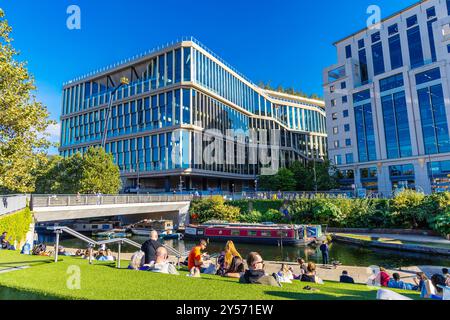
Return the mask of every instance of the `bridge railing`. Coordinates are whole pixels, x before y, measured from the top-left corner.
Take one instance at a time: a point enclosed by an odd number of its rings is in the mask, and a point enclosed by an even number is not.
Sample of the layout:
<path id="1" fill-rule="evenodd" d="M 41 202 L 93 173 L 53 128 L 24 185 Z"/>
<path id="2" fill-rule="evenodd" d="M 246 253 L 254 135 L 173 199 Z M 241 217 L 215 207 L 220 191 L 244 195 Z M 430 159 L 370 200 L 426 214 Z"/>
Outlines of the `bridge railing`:
<path id="1" fill-rule="evenodd" d="M 27 196 L 25 195 L 5 195 L 1 196 L 0 194 L 0 216 L 16 212 L 26 208 L 27 204 Z"/>
<path id="2" fill-rule="evenodd" d="M 140 250 L 142 245 L 128 238 L 119 238 L 111 239 L 100 241 L 96 241 L 68 227 L 62 226 L 56 226 L 54 227 L 48 227 L 47 229 L 55 232 L 56 236 L 55 250 L 54 259 L 55 262 L 58 262 L 60 235 L 64 232 L 88 244 L 89 244 L 90 248 L 94 248 L 96 246 L 106 245 L 113 244 L 118 244 L 118 249 L 117 268 L 120 268 L 121 256 L 121 248 L 123 244 L 127 244 L 132 246 Z M 161 244 L 167 251 L 175 256 L 178 260 L 178 267 L 180 267 L 181 261 L 182 258 L 187 256 L 189 252 L 182 253 L 171 247 L 164 244 Z M 90 249 L 89 259 L 89 263 L 92 264 L 92 255 Z"/>
<path id="3" fill-rule="evenodd" d="M 82 206 L 93 205 L 104 205 L 127 204 L 163 203 L 164 202 L 183 202 L 192 200 L 193 196 L 191 195 L 32 195 L 31 200 L 31 208 L 48 207 Z"/>

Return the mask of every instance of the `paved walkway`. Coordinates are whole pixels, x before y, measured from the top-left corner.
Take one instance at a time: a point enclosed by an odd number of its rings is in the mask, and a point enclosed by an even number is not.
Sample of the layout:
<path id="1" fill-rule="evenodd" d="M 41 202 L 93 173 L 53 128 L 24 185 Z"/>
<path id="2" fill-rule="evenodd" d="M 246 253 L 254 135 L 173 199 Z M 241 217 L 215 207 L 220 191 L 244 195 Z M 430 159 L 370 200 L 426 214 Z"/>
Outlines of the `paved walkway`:
<path id="1" fill-rule="evenodd" d="M 351 235 L 364 236 L 376 238 L 390 239 L 410 242 L 419 243 L 429 244 L 434 243 L 436 244 L 447 245 L 450 247 L 450 241 L 444 238 L 440 237 L 433 236 L 415 235 L 390 234 L 364 233 L 353 233 L 336 233 L 336 235 L 342 235 L 340 236 Z"/>

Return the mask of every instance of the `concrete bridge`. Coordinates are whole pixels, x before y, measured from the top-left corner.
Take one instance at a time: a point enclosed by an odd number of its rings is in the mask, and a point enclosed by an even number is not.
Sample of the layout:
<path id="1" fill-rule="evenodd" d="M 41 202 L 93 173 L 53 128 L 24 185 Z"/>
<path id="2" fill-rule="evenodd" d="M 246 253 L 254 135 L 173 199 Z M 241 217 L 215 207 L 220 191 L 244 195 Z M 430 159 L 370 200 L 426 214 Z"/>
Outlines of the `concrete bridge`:
<path id="1" fill-rule="evenodd" d="M 149 195 L 32 195 L 30 202 L 30 206 L 34 214 L 36 221 L 40 223 L 80 219 L 98 218 L 116 216 L 139 216 L 156 219 L 165 218 L 173 220 L 176 225 L 184 224 L 188 223 L 189 216 L 188 213 L 192 196 L 186 195 L 159 195 L 155 196 Z"/>

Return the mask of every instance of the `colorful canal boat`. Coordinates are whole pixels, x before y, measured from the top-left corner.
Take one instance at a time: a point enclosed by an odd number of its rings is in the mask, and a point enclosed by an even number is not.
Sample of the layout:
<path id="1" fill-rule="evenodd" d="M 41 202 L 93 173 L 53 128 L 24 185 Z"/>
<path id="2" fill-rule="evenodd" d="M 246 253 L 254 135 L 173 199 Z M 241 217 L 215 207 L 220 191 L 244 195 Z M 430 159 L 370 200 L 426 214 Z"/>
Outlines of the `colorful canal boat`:
<path id="1" fill-rule="evenodd" d="M 304 246 L 313 243 L 321 242 L 324 238 L 322 234 L 321 226 L 291 225 L 263 224 L 239 224 L 216 222 L 211 222 L 199 225 L 190 225 L 185 228 L 185 239 L 208 239 L 212 241 L 226 241 L 231 240 L 240 243 L 251 243 L 271 245 L 298 246 Z"/>

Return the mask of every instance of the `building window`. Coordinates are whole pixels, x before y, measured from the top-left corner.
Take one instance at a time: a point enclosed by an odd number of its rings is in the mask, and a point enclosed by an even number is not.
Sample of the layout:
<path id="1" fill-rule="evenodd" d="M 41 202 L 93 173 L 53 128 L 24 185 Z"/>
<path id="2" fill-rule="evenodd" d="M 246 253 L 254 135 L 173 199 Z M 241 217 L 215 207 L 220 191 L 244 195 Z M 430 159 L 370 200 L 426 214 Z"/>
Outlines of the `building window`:
<path id="1" fill-rule="evenodd" d="M 368 83 L 368 71 L 367 62 L 366 51 L 367 50 L 363 49 L 359 51 L 359 59 L 360 75 L 361 85 L 364 85 Z"/>
<path id="2" fill-rule="evenodd" d="M 390 36 L 398 33 L 398 24 L 395 24 L 388 27 L 388 35 Z"/>
<path id="3" fill-rule="evenodd" d="M 335 140 L 337 141 L 334 141 L 334 148 L 336 149 L 340 148 L 340 144 L 339 140 Z"/>
<path id="4" fill-rule="evenodd" d="M 426 10 L 428 20 L 429 19 L 436 17 L 436 12 L 435 7 L 432 7 Z"/>
<path id="5" fill-rule="evenodd" d="M 350 153 L 346 154 L 346 164 L 353 164 L 354 162 L 353 153 Z"/>
<path id="6" fill-rule="evenodd" d="M 349 124 L 345 124 L 344 126 L 344 130 L 345 132 L 349 132 L 350 130 L 350 125 Z"/>
<path id="7" fill-rule="evenodd" d="M 414 166 L 411 164 L 405 164 L 407 165 L 402 165 L 390 166 L 389 168 L 391 183 L 392 181 L 393 190 L 406 188 L 413 189 L 415 188 L 415 177 Z"/>
<path id="8" fill-rule="evenodd" d="M 440 162 L 436 162 L 428 163 L 428 170 L 433 192 L 445 192 L 450 191 L 450 161 L 444 161 Z"/>
<path id="9" fill-rule="evenodd" d="M 408 28 L 412 27 L 416 25 L 417 25 L 418 22 L 417 15 L 413 15 L 415 16 L 412 16 L 406 19 L 407 27 Z"/>
<path id="10" fill-rule="evenodd" d="M 369 103 L 367 104 L 361 105 L 354 108 L 355 118 L 355 124 L 357 137 L 359 162 L 376 161 L 375 137 L 373 121 L 371 104 Z"/>
<path id="11" fill-rule="evenodd" d="M 343 112 L 343 116 L 344 118 L 348 118 L 349 116 L 349 111 L 348 110 L 344 110 Z"/>
<path id="12" fill-rule="evenodd" d="M 430 49 L 433 63 L 434 61 L 435 63 L 437 59 L 436 54 L 436 49 L 435 45 L 433 27 L 433 23 L 437 21 L 437 17 L 433 19 L 428 21 L 427 24 L 428 33 L 429 39 Z"/>
<path id="13" fill-rule="evenodd" d="M 380 32 L 377 32 L 371 35 L 372 44 L 373 43 L 375 43 L 381 40 Z"/>
<path id="14" fill-rule="evenodd" d="M 449 45 L 448 43 L 447 48 L 448 53 L 450 53 L 450 43 Z"/>
<path id="15" fill-rule="evenodd" d="M 352 52 L 351 45 L 347 45 L 345 48 L 346 56 L 347 59 L 352 57 Z"/>
<path id="16" fill-rule="evenodd" d="M 404 86 L 403 74 L 401 72 L 400 74 L 394 75 L 380 80 L 380 92 L 382 92 L 398 88 Z"/>
<path id="17" fill-rule="evenodd" d="M 358 42 L 358 49 L 360 49 L 364 48 L 365 45 L 364 40 L 365 39 L 360 39 Z"/>
<path id="18" fill-rule="evenodd" d="M 348 97 L 347 96 L 343 96 L 342 99 L 342 103 L 344 103 L 344 104 L 348 102 Z"/>
<path id="19" fill-rule="evenodd" d="M 443 92 L 442 85 L 440 84 L 434 86 L 428 87 L 418 90 L 418 97 L 422 128 L 425 150 L 426 154 L 434 154 L 450 152 L 450 143 L 446 113 Z"/>
<path id="20" fill-rule="evenodd" d="M 335 86 L 330 86 L 330 93 L 334 93 L 335 91 Z"/>
<path id="21" fill-rule="evenodd" d="M 337 100 L 333 99 L 331 101 L 331 107 L 335 107 L 336 105 L 336 101 Z"/>
<path id="22" fill-rule="evenodd" d="M 333 113 L 332 115 L 332 119 L 335 120 L 339 119 L 338 118 L 338 114 L 337 113 Z"/>
<path id="23" fill-rule="evenodd" d="M 360 169 L 360 174 L 362 186 L 366 189 L 367 189 L 374 192 L 378 190 L 378 186 L 377 169 L 376 167 L 369 167 L 371 168 L 366 168 Z"/>
<path id="24" fill-rule="evenodd" d="M 352 139 L 346 139 L 345 142 L 347 147 L 350 147 L 352 145 L 351 140 Z"/>
<path id="25" fill-rule="evenodd" d="M 333 127 L 333 132 L 335 135 L 339 133 L 339 131 L 338 127 Z"/>
<path id="26" fill-rule="evenodd" d="M 340 155 L 335 155 L 334 158 L 334 164 L 337 165 L 342 165 L 342 156 Z"/>
<path id="27" fill-rule="evenodd" d="M 425 83 L 440 79 L 441 78 L 440 69 L 439 67 L 420 73 L 416 74 L 415 79 L 416 77 L 416 85 L 424 84 Z"/>
<path id="28" fill-rule="evenodd" d="M 356 103 L 371 99 L 370 98 L 370 89 L 366 89 L 368 90 L 361 91 L 353 94 L 353 103 Z"/>
<path id="29" fill-rule="evenodd" d="M 378 75 L 385 72 L 384 58 L 382 44 L 383 43 L 379 42 L 373 45 L 372 46 L 372 55 L 373 61 L 374 75 Z"/>
<path id="30" fill-rule="evenodd" d="M 419 25 L 415 27 L 410 29 L 407 32 L 409 51 L 410 60 L 411 66 L 411 68 L 416 68 L 422 66 L 424 63 L 423 51 L 422 47 L 420 30 Z"/>
<path id="31" fill-rule="evenodd" d="M 387 153 L 388 159 L 402 158 L 412 156 L 412 150 L 406 102 L 404 91 L 385 96 L 381 100 L 384 124 Z"/>
<path id="32" fill-rule="evenodd" d="M 400 36 L 398 34 L 394 36 L 389 38 L 389 49 L 390 55 L 391 69 L 393 70 L 399 68 L 403 66 L 403 61 L 401 45 Z"/>
<path id="33" fill-rule="evenodd" d="M 344 89 L 346 89 L 346 82 L 341 82 L 341 87 L 342 91 Z"/>

